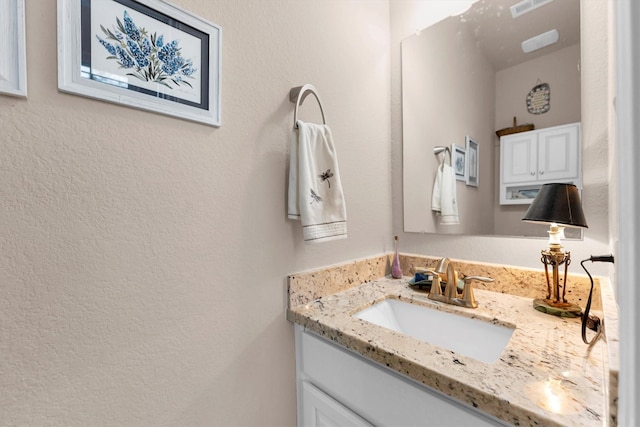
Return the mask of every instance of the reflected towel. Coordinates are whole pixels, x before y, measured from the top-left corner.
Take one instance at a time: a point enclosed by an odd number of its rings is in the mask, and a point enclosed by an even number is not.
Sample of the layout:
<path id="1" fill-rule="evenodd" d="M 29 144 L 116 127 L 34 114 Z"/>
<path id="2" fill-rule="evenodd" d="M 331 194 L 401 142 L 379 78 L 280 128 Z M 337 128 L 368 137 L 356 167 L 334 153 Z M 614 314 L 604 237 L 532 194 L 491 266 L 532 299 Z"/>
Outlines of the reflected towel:
<path id="1" fill-rule="evenodd" d="M 347 238 L 346 210 L 343 191 L 338 168 L 337 156 L 331 132 L 327 125 L 310 124 L 298 121 L 298 129 L 293 130 L 291 143 L 288 200 L 288 218 L 301 220 L 303 231 L 304 242 L 321 242 Z"/>
<path id="2" fill-rule="evenodd" d="M 440 224 L 445 225 L 454 225 L 459 223 L 458 209 L 456 195 L 456 182 L 455 173 L 452 167 L 443 162 L 438 168 L 434 184 L 432 196 L 432 211 L 437 212 L 440 216 Z"/>

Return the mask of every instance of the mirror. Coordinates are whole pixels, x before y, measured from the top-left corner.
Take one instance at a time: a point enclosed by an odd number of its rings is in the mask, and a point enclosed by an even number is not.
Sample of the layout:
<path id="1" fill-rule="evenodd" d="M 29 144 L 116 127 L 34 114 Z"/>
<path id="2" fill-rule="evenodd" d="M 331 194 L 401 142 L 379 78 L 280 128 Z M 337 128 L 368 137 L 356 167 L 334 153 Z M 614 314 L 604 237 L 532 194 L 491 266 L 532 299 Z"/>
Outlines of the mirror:
<path id="1" fill-rule="evenodd" d="M 402 95 L 404 231 L 426 233 L 547 237 L 546 228 L 521 221 L 529 205 L 499 205 L 500 140 L 495 131 L 515 126 L 514 116 L 518 125 L 533 124 L 536 130 L 580 121 L 580 0 L 552 0 L 537 2 L 540 6 L 514 18 L 509 7 L 523 2 L 519 0 L 479 0 L 464 14 L 449 17 L 402 41 Z M 472 152 L 477 166 L 476 185 L 469 185 L 464 181 L 455 181 L 460 222 L 458 225 L 441 225 L 430 206 L 435 174 L 442 157 L 434 155 L 434 147 L 440 146 L 465 148 L 469 137 L 478 144 Z M 532 89 L 539 84 L 549 84 L 550 96 L 549 109 L 532 110 L 541 114 L 529 113 L 527 97 Z M 556 28 L 559 35 L 556 43 L 525 54 L 521 47 L 521 42 Z M 567 230 L 567 238 L 582 238 L 580 229 Z"/>

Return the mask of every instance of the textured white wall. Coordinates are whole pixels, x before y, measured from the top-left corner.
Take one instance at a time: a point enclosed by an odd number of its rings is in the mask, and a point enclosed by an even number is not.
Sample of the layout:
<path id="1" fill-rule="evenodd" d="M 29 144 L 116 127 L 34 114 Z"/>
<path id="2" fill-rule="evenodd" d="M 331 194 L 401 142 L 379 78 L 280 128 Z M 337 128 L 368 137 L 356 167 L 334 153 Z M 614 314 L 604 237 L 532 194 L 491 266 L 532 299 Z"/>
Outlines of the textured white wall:
<path id="1" fill-rule="evenodd" d="M 220 25 L 223 29 L 222 72 L 222 128 L 215 128 L 58 92 L 56 76 L 56 1 L 27 3 L 28 100 L 0 96 L 0 290 L 0 425 L 161 425 L 282 426 L 295 424 L 293 329 L 285 319 L 286 274 L 380 253 L 391 248 L 389 22 L 388 1 L 254 0 L 175 0 L 175 4 Z M 300 225 L 286 219 L 285 207 L 289 140 L 294 105 L 287 100 L 290 87 L 310 82 L 318 88 L 336 141 L 348 211 L 349 239 L 312 246 L 303 244 Z M 304 105 L 300 118 L 318 119 L 312 102 Z"/>
<path id="2" fill-rule="evenodd" d="M 608 41 L 611 30 L 606 2 L 585 1 L 581 2 L 582 93 L 583 179 L 583 205 L 589 226 L 583 241 L 570 241 L 565 245 L 575 261 L 585 259 L 590 255 L 610 252 L 609 243 L 608 190 L 607 169 L 614 160 L 608 158 L 609 132 L 609 111 L 612 106 L 612 95 L 609 90 L 608 55 Z M 455 236 L 413 233 L 403 233 L 402 212 L 402 155 L 400 41 L 415 31 L 415 23 L 439 12 L 428 8 L 437 5 L 440 1 L 402 0 L 390 1 L 391 33 L 391 115 L 393 226 L 395 234 L 399 234 L 404 251 L 435 256 L 442 256 L 516 265 L 540 269 L 539 252 L 545 245 L 543 240 L 532 238 L 514 238 L 471 236 Z M 609 273 L 607 266 L 594 264 L 590 271 L 597 274 Z M 575 273 L 584 273 L 577 262 L 570 270 Z"/>

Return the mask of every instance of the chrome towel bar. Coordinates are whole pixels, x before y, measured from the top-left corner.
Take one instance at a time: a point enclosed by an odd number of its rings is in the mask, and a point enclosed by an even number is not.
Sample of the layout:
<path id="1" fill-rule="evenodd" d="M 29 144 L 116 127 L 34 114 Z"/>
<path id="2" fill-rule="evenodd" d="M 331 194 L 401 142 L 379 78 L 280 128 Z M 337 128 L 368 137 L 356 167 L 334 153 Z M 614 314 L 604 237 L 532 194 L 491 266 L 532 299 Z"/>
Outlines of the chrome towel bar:
<path id="1" fill-rule="evenodd" d="M 294 128 L 297 128 L 297 115 L 299 106 L 303 103 L 306 97 L 310 94 L 314 95 L 318 103 L 320 110 L 322 116 L 323 124 L 326 124 L 325 114 L 318 94 L 314 86 L 310 84 L 304 84 L 303 86 L 295 87 L 291 89 L 289 94 L 290 102 L 295 103 L 294 118 Z"/>

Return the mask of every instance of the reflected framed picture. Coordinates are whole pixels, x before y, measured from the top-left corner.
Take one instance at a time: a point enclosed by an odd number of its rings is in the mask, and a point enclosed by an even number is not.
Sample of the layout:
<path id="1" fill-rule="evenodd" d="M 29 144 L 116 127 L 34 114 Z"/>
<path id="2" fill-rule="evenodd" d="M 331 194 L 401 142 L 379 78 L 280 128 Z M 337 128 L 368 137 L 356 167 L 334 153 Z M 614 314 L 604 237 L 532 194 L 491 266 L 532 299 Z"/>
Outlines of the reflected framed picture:
<path id="1" fill-rule="evenodd" d="M 466 181 L 466 150 L 465 148 L 455 144 L 452 144 L 451 149 L 452 157 L 451 159 L 456 178 L 456 180 L 461 181 Z"/>
<path id="2" fill-rule="evenodd" d="M 181 118 L 220 127 L 220 83 L 221 29 L 216 25 L 162 0 L 58 0 L 58 87 L 61 91 Z"/>
<path id="3" fill-rule="evenodd" d="M 467 157 L 466 161 L 467 165 L 466 181 L 466 185 L 470 186 L 479 187 L 479 146 L 475 139 L 467 135 L 466 138 L 466 151 Z"/>
<path id="4" fill-rule="evenodd" d="M 0 39 L 0 93 L 14 96 L 27 97 L 26 45 L 25 44 L 25 7 L 24 0 L 0 0 L 0 27 L 3 31 L 3 35 Z"/>

